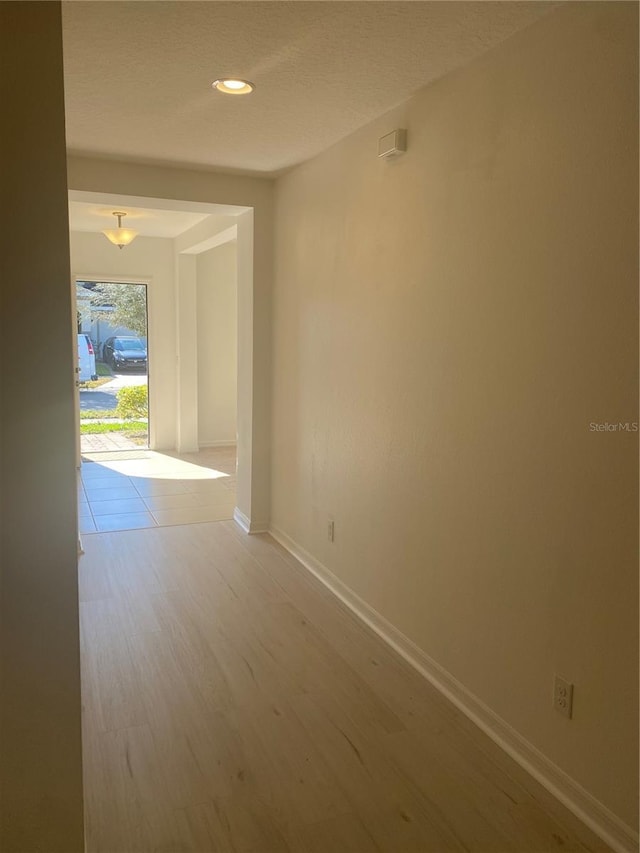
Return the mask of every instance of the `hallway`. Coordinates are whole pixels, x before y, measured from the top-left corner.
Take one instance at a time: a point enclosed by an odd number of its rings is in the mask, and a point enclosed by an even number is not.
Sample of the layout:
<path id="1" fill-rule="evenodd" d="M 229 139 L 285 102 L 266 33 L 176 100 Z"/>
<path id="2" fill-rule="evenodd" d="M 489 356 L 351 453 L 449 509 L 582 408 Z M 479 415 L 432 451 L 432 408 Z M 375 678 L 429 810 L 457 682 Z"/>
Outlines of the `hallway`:
<path id="1" fill-rule="evenodd" d="M 225 521 L 86 535 L 79 571 L 82 656 L 83 734 L 86 837 L 88 853 L 276 853 L 396 853 L 598 851 L 609 849 L 604 845 L 358 620 L 268 535 L 245 536 L 233 522 Z"/>

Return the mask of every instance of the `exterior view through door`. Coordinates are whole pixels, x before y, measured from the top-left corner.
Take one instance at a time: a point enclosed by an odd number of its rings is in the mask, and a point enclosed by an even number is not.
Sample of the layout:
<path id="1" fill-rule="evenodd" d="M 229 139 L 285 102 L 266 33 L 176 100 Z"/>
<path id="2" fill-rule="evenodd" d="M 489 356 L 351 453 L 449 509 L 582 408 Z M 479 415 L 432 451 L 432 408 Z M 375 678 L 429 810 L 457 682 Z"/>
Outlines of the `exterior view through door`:
<path id="1" fill-rule="evenodd" d="M 76 281 L 79 382 L 80 442 L 82 456 L 111 451 L 135 450 L 149 447 L 148 380 L 148 337 L 147 284 L 95 281 Z"/>

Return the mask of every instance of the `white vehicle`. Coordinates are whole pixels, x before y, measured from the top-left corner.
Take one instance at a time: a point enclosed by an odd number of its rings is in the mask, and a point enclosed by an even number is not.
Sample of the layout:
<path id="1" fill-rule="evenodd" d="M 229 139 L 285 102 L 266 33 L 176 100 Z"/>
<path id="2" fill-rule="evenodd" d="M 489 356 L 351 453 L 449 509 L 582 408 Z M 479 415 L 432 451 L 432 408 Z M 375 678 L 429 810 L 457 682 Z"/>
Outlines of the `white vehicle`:
<path id="1" fill-rule="evenodd" d="M 77 334 L 78 344 L 78 365 L 79 369 L 78 376 L 78 381 L 83 382 L 91 380 L 97 380 L 95 353 L 92 343 L 88 335 L 84 334 Z"/>

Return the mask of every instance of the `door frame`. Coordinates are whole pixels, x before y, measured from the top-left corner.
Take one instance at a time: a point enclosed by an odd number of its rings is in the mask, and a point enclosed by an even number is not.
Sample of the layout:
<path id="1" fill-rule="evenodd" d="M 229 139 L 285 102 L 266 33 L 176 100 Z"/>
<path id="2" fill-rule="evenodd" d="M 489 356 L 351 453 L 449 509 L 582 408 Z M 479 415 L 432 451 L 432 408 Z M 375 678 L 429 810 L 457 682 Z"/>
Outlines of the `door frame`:
<path id="1" fill-rule="evenodd" d="M 81 274 L 73 273 L 72 278 L 72 294 L 74 325 L 77 314 L 76 299 L 76 287 L 78 282 L 98 282 L 122 284 L 142 285 L 146 286 L 147 342 L 147 380 L 148 402 L 148 450 L 154 450 L 156 442 L 155 418 L 153 411 L 155 407 L 151 390 L 152 384 L 151 379 L 153 358 L 152 354 L 154 348 L 150 346 L 150 330 L 152 323 L 152 315 L 150 295 L 150 288 L 152 284 L 152 277 L 112 275 Z M 76 397 L 77 416 L 76 421 L 77 445 L 77 467 L 80 467 L 81 459 L 80 420 L 79 388 Z"/>

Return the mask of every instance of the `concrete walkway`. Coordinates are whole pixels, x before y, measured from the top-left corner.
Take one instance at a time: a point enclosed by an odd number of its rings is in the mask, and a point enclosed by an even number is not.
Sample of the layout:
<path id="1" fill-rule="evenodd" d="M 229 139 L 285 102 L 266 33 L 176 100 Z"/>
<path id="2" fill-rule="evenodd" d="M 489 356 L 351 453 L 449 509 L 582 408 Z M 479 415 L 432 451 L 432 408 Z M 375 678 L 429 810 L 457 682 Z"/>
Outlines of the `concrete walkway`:
<path id="1" fill-rule="evenodd" d="M 121 388 L 126 387 L 143 385 L 147 384 L 147 373 L 140 373 L 136 374 L 114 374 L 114 378 L 100 386 L 100 390 L 110 393 L 114 393 Z"/>
<path id="2" fill-rule="evenodd" d="M 122 434 L 117 432 L 111 433 L 81 435 L 81 453 L 91 453 L 107 451 L 139 449 L 144 448 L 146 445 L 137 444 L 133 441 Z"/>

